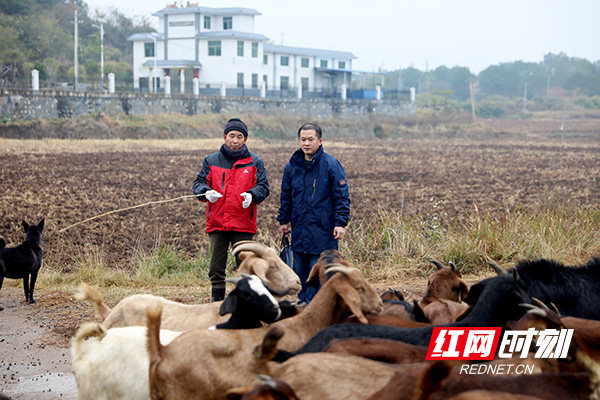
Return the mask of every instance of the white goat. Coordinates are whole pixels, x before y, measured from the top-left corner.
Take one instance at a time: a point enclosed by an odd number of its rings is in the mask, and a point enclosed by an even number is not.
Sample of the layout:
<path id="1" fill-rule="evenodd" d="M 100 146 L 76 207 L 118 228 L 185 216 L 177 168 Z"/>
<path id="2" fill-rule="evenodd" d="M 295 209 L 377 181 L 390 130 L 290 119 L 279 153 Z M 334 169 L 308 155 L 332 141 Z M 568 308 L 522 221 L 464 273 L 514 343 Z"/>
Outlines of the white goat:
<path id="1" fill-rule="evenodd" d="M 72 363 L 75 375 L 80 400 L 149 400 L 149 385 L 148 381 L 149 367 L 149 358 L 147 350 L 147 327 L 129 327 L 106 329 L 100 324 L 96 322 L 88 322 L 81 326 L 72 339 L 71 346 Z M 160 335 L 161 344 L 169 344 L 180 332 L 161 330 Z"/>
<path id="2" fill-rule="evenodd" d="M 193 329 L 207 328 L 226 321 L 228 317 L 222 317 L 219 312 L 222 302 L 188 305 L 168 300 L 161 297 L 145 294 L 135 295 L 122 299 L 112 310 L 104 303 L 100 292 L 83 283 L 75 298 L 91 302 L 98 317 L 106 328 L 130 326 L 145 326 L 146 308 L 162 305 L 164 317 L 162 323 L 163 329 L 182 331 Z M 256 242 L 245 241 L 236 243 L 233 249 L 233 255 L 239 254 L 241 261 L 236 276 L 249 275 L 256 275 L 275 292 L 290 294 L 296 294 L 301 287 L 300 280 L 290 267 L 282 261 L 274 250 Z"/>
<path id="3" fill-rule="evenodd" d="M 159 343 L 158 336 L 160 325 L 160 308 L 148 309 L 148 342 L 150 358 L 150 393 L 152 399 L 221 399 L 226 391 L 232 388 L 253 384 L 255 359 L 252 349 L 261 344 L 268 327 L 248 330 L 194 330 L 185 332 L 169 345 L 164 346 Z M 279 344 L 283 350 L 292 351 L 299 348 L 320 330 L 332 324 L 340 322 L 350 312 L 357 316 L 362 323 L 367 322 L 365 314 L 380 313 L 382 309 L 382 301 L 373 288 L 369 285 L 360 271 L 356 269 L 341 266 L 330 268 L 328 272 L 340 271 L 329 279 L 302 312 L 295 316 L 273 323 L 285 330 L 286 334 Z"/>

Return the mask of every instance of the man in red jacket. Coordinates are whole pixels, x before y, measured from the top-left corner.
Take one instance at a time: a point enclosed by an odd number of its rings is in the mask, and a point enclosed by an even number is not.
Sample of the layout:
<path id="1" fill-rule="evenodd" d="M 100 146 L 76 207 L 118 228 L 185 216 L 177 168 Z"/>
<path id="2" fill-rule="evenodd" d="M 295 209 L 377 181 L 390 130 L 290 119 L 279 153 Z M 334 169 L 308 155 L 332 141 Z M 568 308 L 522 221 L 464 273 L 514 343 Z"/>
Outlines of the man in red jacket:
<path id="1" fill-rule="evenodd" d="M 243 240 L 251 240 L 256 231 L 257 205 L 266 199 L 270 193 L 267 175 L 262 159 L 247 149 L 248 129 L 246 124 L 237 118 L 231 118 L 226 125 L 223 133 L 224 143 L 218 151 L 207 156 L 204 160 L 202 167 L 193 184 L 193 193 L 199 196 L 200 201 L 208 202 L 206 216 L 206 230 L 209 236 L 211 255 L 209 270 L 209 277 L 212 288 L 212 301 L 224 300 L 227 256 L 229 246 Z"/>

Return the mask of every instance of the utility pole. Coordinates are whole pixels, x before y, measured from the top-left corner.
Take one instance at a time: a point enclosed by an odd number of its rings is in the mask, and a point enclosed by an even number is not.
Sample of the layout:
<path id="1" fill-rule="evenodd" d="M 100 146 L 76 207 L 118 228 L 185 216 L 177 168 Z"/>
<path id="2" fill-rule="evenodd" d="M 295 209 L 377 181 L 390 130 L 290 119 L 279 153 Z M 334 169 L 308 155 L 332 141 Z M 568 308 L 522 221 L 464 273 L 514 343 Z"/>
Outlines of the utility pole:
<path id="1" fill-rule="evenodd" d="M 474 91 L 473 84 L 471 80 L 469 80 L 470 97 L 471 101 L 472 115 L 473 122 L 476 122 L 475 103 Z"/>
<path id="2" fill-rule="evenodd" d="M 84 22 L 78 20 L 78 12 L 76 8 L 74 11 L 74 22 L 73 20 L 74 26 L 74 91 L 77 91 L 78 79 L 78 24 Z"/>
<path id="3" fill-rule="evenodd" d="M 93 24 L 92 26 L 97 28 L 100 29 L 100 37 L 101 57 L 101 88 L 104 88 L 104 35 L 103 24 L 107 22 L 107 21 L 102 18 L 97 18 L 97 20 L 100 24 L 101 25 L 97 25 Z"/>
<path id="4" fill-rule="evenodd" d="M 428 62 L 426 59 L 426 84 L 427 102 L 427 106 L 429 109 L 430 105 L 430 94 L 429 77 L 428 66 Z"/>
<path id="5" fill-rule="evenodd" d="M 398 90 L 401 91 L 403 90 L 402 73 L 402 71 L 401 66 L 398 71 L 398 82 L 399 80 L 398 86 Z"/>

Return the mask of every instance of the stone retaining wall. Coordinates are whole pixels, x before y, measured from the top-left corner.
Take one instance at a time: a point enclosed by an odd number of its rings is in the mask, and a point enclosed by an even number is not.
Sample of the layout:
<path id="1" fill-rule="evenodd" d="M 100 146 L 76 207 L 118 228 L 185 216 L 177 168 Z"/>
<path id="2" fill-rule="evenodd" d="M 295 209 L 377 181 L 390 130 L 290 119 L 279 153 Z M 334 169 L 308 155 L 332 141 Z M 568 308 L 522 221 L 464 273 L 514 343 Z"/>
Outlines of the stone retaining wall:
<path id="1" fill-rule="evenodd" d="M 415 112 L 414 105 L 408 101 L 394 100 L 383 100 L 299 99 L 280 99 L 245 97 L 196 96 L 188 95 L 171 95 L 167 97 L 163 94 L 125 93 L 108 94 L 81 92 L 51 91 L 41 91 L 37 93 L 25 90 L 1 90 L 0 95 L 0 121 L 11 121 L 62 118 L 68 118 L 84 114 L 92 113 L 141 115 L 166 113 L 171 114 L 175 113 L 189 115 L 225 113 L 273 115 L 289 115 L 322 118 L 342 117 L 354 120 L 366 119 L 374 116 L 395 117 L 393 116 L 408 117 L 413 116 Z"/>

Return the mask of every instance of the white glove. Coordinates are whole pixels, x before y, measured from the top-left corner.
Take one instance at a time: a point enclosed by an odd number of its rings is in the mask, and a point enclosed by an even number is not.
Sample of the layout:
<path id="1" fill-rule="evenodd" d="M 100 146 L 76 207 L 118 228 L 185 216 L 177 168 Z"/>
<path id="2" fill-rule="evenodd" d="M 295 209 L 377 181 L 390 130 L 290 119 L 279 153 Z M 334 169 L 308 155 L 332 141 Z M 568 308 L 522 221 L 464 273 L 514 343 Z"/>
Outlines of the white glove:
<path id="1" fill-rule="evenodd" d="M 252 195 L 249 193 L 245 192 L 240 195 L 241 196 L 244 198 L 242 205 L 244 209 L 249 207 L 252 201 Z"/>
<path id="2" fill-rule="evenodd" d="M 210 190 L 206 192 L 205 193 L 205 198 L 212 203 L 216 202 L 219 198 L 223 197 L 223 195 L 218 192 L 214 190 Z"/>

